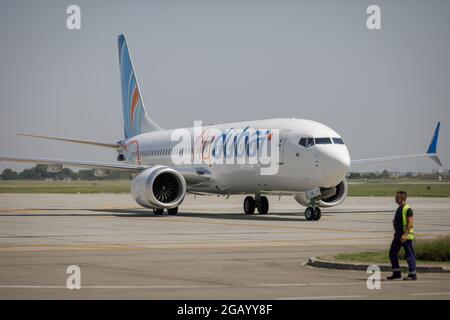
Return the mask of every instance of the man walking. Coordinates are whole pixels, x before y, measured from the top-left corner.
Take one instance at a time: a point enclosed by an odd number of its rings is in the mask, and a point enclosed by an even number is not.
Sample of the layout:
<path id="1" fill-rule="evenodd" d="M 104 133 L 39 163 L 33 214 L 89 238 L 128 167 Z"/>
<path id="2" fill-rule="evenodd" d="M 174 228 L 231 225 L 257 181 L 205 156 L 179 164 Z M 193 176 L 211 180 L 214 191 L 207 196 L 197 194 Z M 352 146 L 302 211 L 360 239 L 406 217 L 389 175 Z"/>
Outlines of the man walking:
<path id="1" fill-rule="evenodd" d="M 399 207 L 397 208 L 393 222 L 395 232 L 393 241 L 392 241 L 389 253 L 393 274 L 387 278 L 388 280 L 401 279 L 401 271 L 399 263 L 398 254 L 402 246 L 404 249 L 409 271 L 408 276 L 402 280 L 417 280 L 416 269 L 416 259 L 413 246 L 414 233 L 413 222 L 413 212 L 409 205 L 406 203 L 407 195 L 405 191 L 398 191 L 396 194 L 395 200 Z"/>

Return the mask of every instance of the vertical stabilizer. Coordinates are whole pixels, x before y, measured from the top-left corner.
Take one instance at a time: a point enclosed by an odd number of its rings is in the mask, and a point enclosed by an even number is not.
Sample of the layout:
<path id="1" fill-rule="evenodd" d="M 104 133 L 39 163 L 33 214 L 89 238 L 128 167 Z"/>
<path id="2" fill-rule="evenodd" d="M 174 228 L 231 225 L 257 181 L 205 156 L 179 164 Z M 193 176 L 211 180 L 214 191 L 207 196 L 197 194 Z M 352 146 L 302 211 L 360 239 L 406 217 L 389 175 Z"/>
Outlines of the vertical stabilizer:
<path id="1" fill-rule="evenodd" d="M 163 130 L 160 126 L 150 119 L 144 106 L 138 82 L 135 73 L 133 64 L 127 43 L 124 35 L 122 34 L 118 36 L 119 63 L 120 67 L 121 87 L 125 138 L 129 138 L 142 133 L 152 131 Z"/>

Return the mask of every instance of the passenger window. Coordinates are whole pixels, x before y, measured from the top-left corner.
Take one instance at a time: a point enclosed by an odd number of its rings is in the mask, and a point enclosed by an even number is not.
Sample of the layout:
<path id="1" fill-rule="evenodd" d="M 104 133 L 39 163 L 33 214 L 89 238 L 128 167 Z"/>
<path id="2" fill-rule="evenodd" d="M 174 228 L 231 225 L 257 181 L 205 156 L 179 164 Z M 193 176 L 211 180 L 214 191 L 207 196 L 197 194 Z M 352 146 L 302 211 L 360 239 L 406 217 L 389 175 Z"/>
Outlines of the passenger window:
<path id="1" fill-rule="evenodd" d="M 332 143 L 330 138 L 315 138 L 315 144 L 330 144 Z"/>
<path id="2" fill-rule="evenodd" d="M 332 139 L 335 145 L 336 144 L 344 144 L 343 140 L 340 138 L 332 138 Z"/>

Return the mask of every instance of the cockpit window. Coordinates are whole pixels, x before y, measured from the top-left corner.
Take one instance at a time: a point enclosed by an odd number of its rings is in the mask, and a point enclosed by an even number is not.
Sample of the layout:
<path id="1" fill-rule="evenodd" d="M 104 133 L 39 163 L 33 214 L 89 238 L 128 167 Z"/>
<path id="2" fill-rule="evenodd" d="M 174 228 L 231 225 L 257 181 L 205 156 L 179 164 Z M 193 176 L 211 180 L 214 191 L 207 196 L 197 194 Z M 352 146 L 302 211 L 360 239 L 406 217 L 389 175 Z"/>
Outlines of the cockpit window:
<path id="1" fill-rule="evenodd" d="M 315 144 L 330 144 L 332 143 L 330 138 L 325 137 L 323 138 L 315 138 Z"/>
<path id="2" fill-rule="evenodd" d="M 335 138 L 323 137 L 316 138 L 308 137 L 301 137 L 298 144 L 306 148 L 313 146 L 315 144 L 339 144 L 343 145 L 344 143 L 342 139 L 343 138 L 333 137 Z"/>
<path id="3" fill-rule="evenodd" d="M 301 138 L 299 141 L 299 145 L 301 145 L 301 146 L 305 147 L 306 143 L 306 138 Z"/>
<path id="4" fill-rule="evenodd" d="M 336 144 L 344 144 L 343 140 L 340 138 L 332 138 L 332 139 L 335 145 Z"/>
<path id="5" fill-rule="evenodd" d="M 300 145 L 306 148 L 310 147 L 310 146 L 314 145 L 314 139 L 311 137 L 302 137 L 299 142 Z"/>

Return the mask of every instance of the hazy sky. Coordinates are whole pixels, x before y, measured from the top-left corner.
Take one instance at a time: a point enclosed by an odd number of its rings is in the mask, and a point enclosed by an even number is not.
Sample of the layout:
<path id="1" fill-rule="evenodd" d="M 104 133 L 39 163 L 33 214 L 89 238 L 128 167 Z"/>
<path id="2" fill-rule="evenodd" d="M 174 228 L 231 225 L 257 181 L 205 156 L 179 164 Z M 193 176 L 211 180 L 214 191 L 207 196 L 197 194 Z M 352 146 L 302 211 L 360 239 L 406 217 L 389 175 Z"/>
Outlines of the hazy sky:
<path id="1" fill-rule="evenodd" d="M 117 34 L 126 33 L 146 106 L 154 120 L 165 128 L 192 126 L 194 119 L 206 123 L 282 117 L 308 118 L 325 123 L 340 133 L 348 146 L 353 159 L 377 156 L 425 152 L 437 121 L 442 122 L 439 150 L 445 167 L 449 167 L 450 155 L 450 1 L 381 1 L 377 0 L 331 1 L 166 1 L 10 1 L 0 0 L 0 136 L 0 155 L 46 157 L 80 160 L 113 161 L 116 155 L 111 150 L 18 137 L 15 133 L 24 132 L 114 142 L 122 138 L 123 131 L 117 47 Z M 372 170 L 429 171 L 436 167 L 431 160 L 421 159 L 354 167 L 350 170 Z M 382 30 L 369 31 L 366 26 L 366 9 L 371 3 L 381 6 Z M 81 7 L 81 30 L 67 30 L 66 25 L 66 7 L 74 3 Z M 15 164 L 1 162 L 0 169 L 7 167 L 23 168 Z"/>

